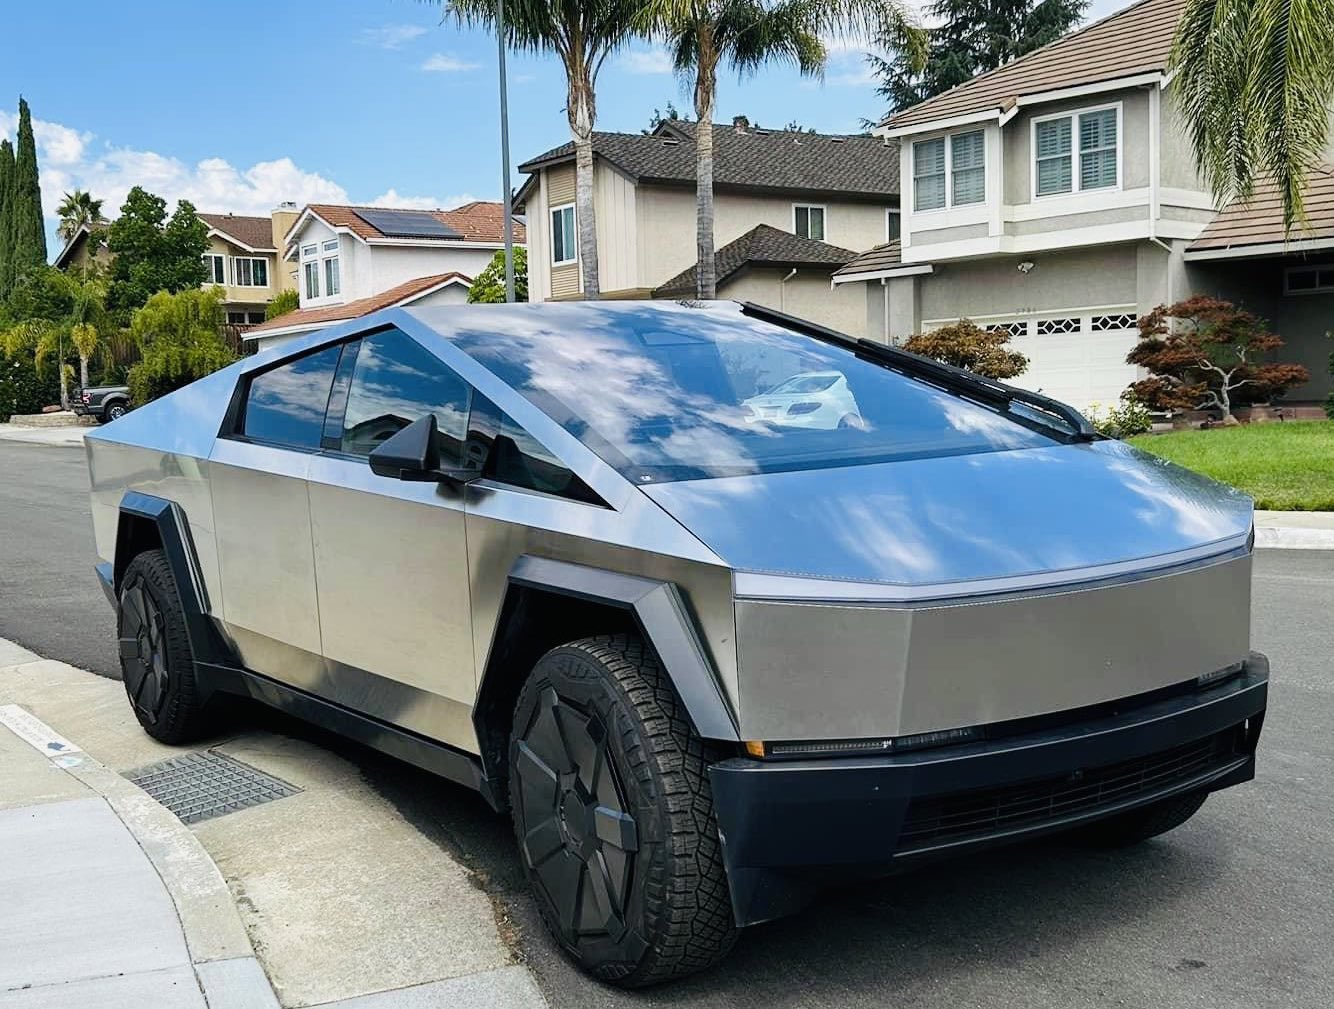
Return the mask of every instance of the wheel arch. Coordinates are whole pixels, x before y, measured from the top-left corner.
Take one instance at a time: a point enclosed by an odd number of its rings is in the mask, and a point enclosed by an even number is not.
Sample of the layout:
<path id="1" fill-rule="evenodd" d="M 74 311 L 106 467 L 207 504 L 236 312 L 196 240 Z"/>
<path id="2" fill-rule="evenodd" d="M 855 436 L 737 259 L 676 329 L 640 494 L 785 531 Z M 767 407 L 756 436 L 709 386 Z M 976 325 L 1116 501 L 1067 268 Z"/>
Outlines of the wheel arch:
<path id="1" fill-rule="evenodd" d="M 487 779 L 496 784 L 495 794 L 505 796 L 509 734 L 514 704 L 524 681 L 541 655 L 560 644 L 596 634 L 637 632 L 654 650 L 682 700 L 695 731 L 703 738 L 731 741 L 739 740 L 736 721 L 681 594 L 673 583 L 524 554 L 512 568 L 481 681 L 473 716 Z"/>

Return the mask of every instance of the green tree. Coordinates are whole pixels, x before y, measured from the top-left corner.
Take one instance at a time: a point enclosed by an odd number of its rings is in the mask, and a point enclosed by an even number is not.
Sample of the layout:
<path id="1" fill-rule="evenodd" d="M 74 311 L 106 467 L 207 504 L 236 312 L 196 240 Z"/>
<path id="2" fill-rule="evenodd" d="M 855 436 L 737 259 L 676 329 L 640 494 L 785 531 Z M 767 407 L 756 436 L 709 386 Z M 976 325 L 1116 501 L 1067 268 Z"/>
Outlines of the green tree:
<path id="1" fill-rule="evenodd" d="M 477 275 L 469 289 L 467 299 L 469 303 L 502 303 L 506 301 L 504 249 L 496 252 L 486 267 Z M 526 250 L 522 248 L 514 248 L 515 300 L 523 302 L 528 300 L 528 268 Z"/>
<path id="2" fill-rule="evenodd" d="M 12 259 L 12 229 L 10 223 L 9 209 L 13 201 L 13 185 L 15 166 L 13 147 L 8 139 L 0 140 L 0 302 L 7 298 L 13 282 Z"/>
<path id="3" fill-rule="evenodd" d="M 113 254 L 108 305 L 124 319 L 134 310 L 146 304 L 150 297 L 160 291 L 174 293 L 200 287 L 208 277 L 202 258 L 208 243 L 208 227 L 198 216 L 192 203 L 180 200 L 175 211 L 168 218 L 165 200 L 137 186 L 130 190 L 118 218 L 106 230 L 107 248 Z"/>
<path id="4" fill-rule="evenodd" d="M 59 394 L 56 370 L 52 368 L 38 368 L 31 354 L 26 352 L 9 356 L 0 340 L 0 423 L 6 423 L 13 414 L 30 414 L 40 412 L 43 407 L 53 402 Z"/>
<path id="5" fill-rule="evenodd" d="M 60 401 L 65 408 L 69 404 L 66 355 L 71 351 L 78 355 L 80 383 L 88 385 L 89 361 L 101 342 L 101 333 L 109 324 L 105 309 L 106 283 L 100 272 L 75 270 L 67 273 L 45 265 L 21 278 L 10 301 L 10 309 L 18 319 L 2 333 L 4 350 L 11 359 L 29 353 L 39 371 L 53 358 L 59 371 Z"/>
<path id="6" fill-rule="evenodd" d="M 716 268 L 714 255 L 713 124 L 719 66 L 725 64 L 740 75 L 751 74 L 770 61 L 792 64 L 804 75 L 820 75 L 826 65 L 826 49 L 821 38 L 857 32 L 868 35 L 896 30 L 909 46 L 921 43 L 921 33 L 911 23 L 901 0 L 652 0 L 646 0 L 635 22 L 638 29 L 664 42 L 671 53 L 676 73 L 693 84 L 697 164 L 697 296 L 709 300 L 716 294 Z"/>
<path id="7" fill-rule="evenodd" d="M 1219 203 L 1250 197 L 1258 179 L 1271 179 L 1281 197 L 1285 227 L 1290 231 L 1305 219 L 1303 196 L 1306 180 L 1322 161 L 1329 134 L 1329 109 L 1334 87 L 1334 0 L 1188 0 L 1178 30 L 1173 53 L 1176 93 L 1185 118 L 1197 164 Z"/>
<path id="8" fill-rule="evenodd" d="M 77 188 L 71 193 L 67 191 L 56 213 L 60 222 L 57 229 L 58 237 L 67 242 L 75 236 L 83 226 L 91 227 L 101 220 L 103 200 L 95 199 L 88 192 Z"/>
<path id="9" fill-rule="evenodd" d="M 10 230 L 10 243 L 9 254 L 15 279 L 27 270 L 45 265 L 47 260 L 47 247 L 41 200 L 38 166 L 30 110 L 26 100 L 19 98 L 19 118 L 15 162 L 10 201 L 7 208 Z"/>
<path id="10" fill-rule="evenodd" d="M 145 305 L 134 313 L 130 327 L 131 336 L 140 351 L 141 360 L 129 369 L 128 381 L 132 402 L 141 405 L 176 390 L 233 362 L 237 357 L 226 345 L 221 334 L 224 322 L 223 291 L 216 286 L 205 290 L 197 288 L 172 293 L 161 291 L 151 296 Z"/>
<path id="11" fill-rule="evenodd" d="M 935 0 L 926 9 L 932 20 L 940 24 L 931 30 L 926 64 L 914 66 L 900 34 L 894 31 L 883 34 L 878 41 L 889 57 L 871 54 L 866 58 L 879 82 L 876 93 L 888 100 L 890 112 L 906 108 L 966 81 L 980 73 L 997 68 L 1063 36 L 1075 26 L 1087 8 L 1089 0 Z"/>
<path id="12" fill-rule="evenodd" d="M 298 308 L 300 302 L 299 291 L 295 288 L 281 290 L 266 306 L 265 311 L 266 321 L 285 314 Z"/>
<path id="13" fill-rule="evenodd" d="M 643 4 L 634 0 L 545 0 L 527 0 L 505 3 L 506 43 L 515 50 L 535 52 L 554 52 L 562 62 L 567 80 L 566 113 L 575 151 L 576 171 L 576 222 L 584 298 L 598 299 L 600 290 L 593 196 L 593 166 L 592 133 L 596 118 L 595 80 L 607 57 L 628 39 L 633 31 L 633 19 Z M 493 0 L 444 0 L 445 12 L 461 25 L 494 29 L 497 6 Z"/>
<path id="14" fill-rule="evenodd" d="M 650 119 L 648 128 L 640 130 L 643 135 L 652 135 L 663 123 L 672 123 L 689 122 L 688 117 L 682 117 L 679 111 L 671 100 L 666 102 L 665 111 L 654 108 Z"/>

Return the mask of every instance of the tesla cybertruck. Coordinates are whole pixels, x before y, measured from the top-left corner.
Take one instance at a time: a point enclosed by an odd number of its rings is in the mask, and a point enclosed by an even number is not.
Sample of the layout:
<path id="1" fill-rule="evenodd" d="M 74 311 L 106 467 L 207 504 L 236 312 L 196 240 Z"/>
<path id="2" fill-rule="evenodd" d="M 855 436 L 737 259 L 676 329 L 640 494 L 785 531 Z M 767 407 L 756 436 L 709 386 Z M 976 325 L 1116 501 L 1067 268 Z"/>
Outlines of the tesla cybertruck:
<path id="1" fill-rule="evenodd" d="M 125 687 L 140 723 L 156 739 L 179 744 L 205 733 L 213 699 L 238 694 L 272 705 L 478 790 L 494 808 L 512 812 L 521 856 L 553 938 L 590 973 L 626 987 L 669 979 L 715 963 L 744 926 L 793 912 L 832 881 L 888 874 L 926 860 L 1064 830 L 1101 845 L 1132 843 L 1181 825 L 1213 791 L 1251 779 L 1266 702 L 1268 660 L 1249 650 L 1253 504 L 1242 494 L 1095 433 L 1077 411 L 1041 396 L 747 304 L 603 303 L 392 309 L 246 359 L 87 434 L 99 576 L 116 611 Z"/>

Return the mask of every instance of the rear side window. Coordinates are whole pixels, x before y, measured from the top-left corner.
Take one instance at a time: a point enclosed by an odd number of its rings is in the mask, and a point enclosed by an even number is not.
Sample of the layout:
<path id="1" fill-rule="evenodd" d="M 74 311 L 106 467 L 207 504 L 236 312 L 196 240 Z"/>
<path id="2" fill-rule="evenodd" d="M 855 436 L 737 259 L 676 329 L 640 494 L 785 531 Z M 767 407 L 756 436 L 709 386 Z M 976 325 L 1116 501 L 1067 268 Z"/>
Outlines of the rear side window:
<path id="1" fill-rule="evenodd" d="M 322 428 L 331 387 L 342 347 L 332 346 L 256 375 L 250 380 L 240 433 L 249 439 L 285 447 L 314 450 L 320 448 Z"/>
<path id="2" fill-rule="evenodd" d="M 431 413 L 437 417 L 442 465 L 461 466 L 467 429 L 471 387 L 425 348 L 397 330 L 388 330 L 363 338 L 348 391 L 340 450 L 351 455 L 368 456 L 376 447 L 403 428 Z"/>

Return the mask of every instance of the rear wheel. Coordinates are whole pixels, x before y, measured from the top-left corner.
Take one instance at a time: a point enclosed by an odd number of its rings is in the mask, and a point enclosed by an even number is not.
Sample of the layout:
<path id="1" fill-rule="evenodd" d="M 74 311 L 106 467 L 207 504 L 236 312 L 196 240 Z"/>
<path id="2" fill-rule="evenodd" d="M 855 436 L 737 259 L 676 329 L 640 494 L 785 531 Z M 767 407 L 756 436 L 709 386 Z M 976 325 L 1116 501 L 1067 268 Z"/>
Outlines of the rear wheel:
<path id="1" fill-rule="evenodd" d="M 128 410 L 127 404 L 122 401 L 115 401 L 106 407 L 103 413 L 104 422 L 114 421 L 125 415 Z"/>
<path id="2" fill-rule="evenodd" d="M 1074 834 L 1077 840 L 1090 847 L 1114 848 L 1132 845 L 1174 829 L 1187 821 L 1203 806 L 1208 794 L 1202 790 L 1165 799 L 1147 806 L 1101 820 L 1079 830 Z"/>
<path id="3" fill-rule="evenodd" d="M 171 568 L 161 549 L 141 553 L 131 561 L 122 580 L 118 609 L 118 636 L 124 686 L 138 720 L 147 733 L 161 742 L 172 744 L 186 743 L 202 734 L 204 726 L 203 709 L 195 677 L 192 653 L 187 635 L 184 612 Z"/>
<path id="4" fill-rule="evenodd" d="M 736 937 L 706 766 L 717 755 L 693 733 L 674 688 L 649 649 L 635 636 L 587 638 L 554 648 L 538 661 L 516 704 L 510 751 L 510 796 L 521 856 L 548 929 L 568 954 L 597 978 L 625 987 L 647 986 L 708 968 L 728 952 Z"/>

